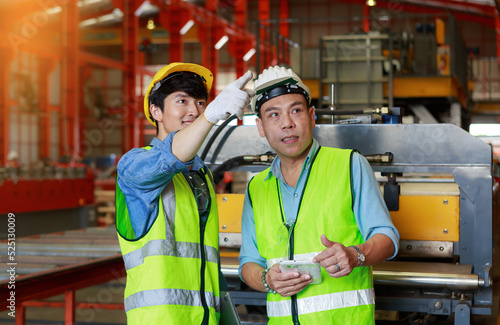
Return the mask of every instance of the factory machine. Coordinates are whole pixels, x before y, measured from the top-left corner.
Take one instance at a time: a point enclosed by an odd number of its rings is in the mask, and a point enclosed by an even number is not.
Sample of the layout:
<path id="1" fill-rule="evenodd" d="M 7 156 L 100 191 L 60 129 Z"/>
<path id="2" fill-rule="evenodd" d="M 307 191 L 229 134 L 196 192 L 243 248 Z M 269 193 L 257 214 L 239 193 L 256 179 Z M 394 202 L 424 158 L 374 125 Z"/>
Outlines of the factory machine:
<path id="1" fill-rule="evenodd" d="M 316 125 L 313 136 L 323 146 L 356 149 L 369 160 L 377 178 L 394 223 L 400 234 L 400 248 L 398 256 L 394 260 L 383 262 L 373 268 L 377 310 L 395 311 L 429 319 L 442 320 L 454 317 L 454 324 L 470 324 L 472 315 L 490 315 L 493 309 L 492 269 L 493 265 L 493 204 L 498 191 L 492 176 L 492 152 L 491 147 L 453 124 L 358 124 L 354 125 Z M 255 126 L 236 126 L 216 130 L 202 148 L 217 180 L 222 169 L 226 170 L 258 172 L 266 168 L 272 158 L 272 149 L 264 138 L 259 136 Z M 243 203 L 243 194 L 218 194 L 220 217 L 220 239 L 223 273 L 228 281 L 235 304 L 265 306 L 265 294 L 248 289 L 239 279 L 237 271 L 238 265 L 237 256 L 241 241 L 241 211 Z"/>

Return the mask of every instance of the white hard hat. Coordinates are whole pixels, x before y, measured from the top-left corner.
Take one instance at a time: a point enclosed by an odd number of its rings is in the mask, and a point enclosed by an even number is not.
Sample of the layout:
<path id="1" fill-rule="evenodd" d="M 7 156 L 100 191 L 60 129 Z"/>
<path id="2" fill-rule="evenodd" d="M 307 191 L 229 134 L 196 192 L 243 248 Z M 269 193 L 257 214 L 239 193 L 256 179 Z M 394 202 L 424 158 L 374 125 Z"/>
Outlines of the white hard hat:
<path id="1" fill-rule="evenodd" d="M 268 100 L 278 96 L 290 93 L 296 93 L 303 94 L 309 106 L 311 103 L 311 94 L 309 89 L 293 71 L 284 67 L 278 66 L 272 66 L 264 70 L 257 78 L 254 82 L 254 85 L 256 93 L 252 100 L 251 105 L 253 112 L 258 115 L 260 107 Z"/>

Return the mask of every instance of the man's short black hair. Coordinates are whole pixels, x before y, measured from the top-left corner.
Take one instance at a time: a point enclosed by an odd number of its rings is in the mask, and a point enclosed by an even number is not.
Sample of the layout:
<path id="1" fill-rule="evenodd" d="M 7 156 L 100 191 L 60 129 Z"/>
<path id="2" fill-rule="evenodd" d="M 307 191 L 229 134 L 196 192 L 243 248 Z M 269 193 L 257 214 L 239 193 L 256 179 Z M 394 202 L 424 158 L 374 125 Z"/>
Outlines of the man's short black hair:
<path id="1" fill-rule="evenodd" d="M 179 72 L 175 72 L 169 75 L 164 79 L 160 81 L 161 85 L 157 90 L 152 91 L 149 97 L 149 103 L 159 107 L 163 113 L 164 107 L 164 101 L 167 96 L 177 91 L 181 91 L 196 99 L 201 99 L 208 100 L 208 93 L 205 84 L 200 76 L 196 73 L 185 71 L 181 71 Z M 156 122 L 157 130 L 158 126 Z"/>

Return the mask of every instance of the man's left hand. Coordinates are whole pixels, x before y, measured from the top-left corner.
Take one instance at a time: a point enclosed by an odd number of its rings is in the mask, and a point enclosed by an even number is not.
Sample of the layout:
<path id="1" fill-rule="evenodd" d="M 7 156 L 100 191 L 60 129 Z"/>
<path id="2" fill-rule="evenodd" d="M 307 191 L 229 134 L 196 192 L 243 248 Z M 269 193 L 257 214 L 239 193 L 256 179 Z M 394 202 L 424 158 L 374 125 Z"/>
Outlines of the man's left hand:
<path id="1" fill-rule="evenodd" d="M 358 264 L 356 252 L 352 248 L 350 249 L 340 243 L 331 241 L 324 235 L 321 235 L 321 243 L 327 248 L 324 250 L 313 259 L 313 262 L 319 262 L 322 267 L 327 271 L 330 276 L 337 278 L 349 275 Z"/>

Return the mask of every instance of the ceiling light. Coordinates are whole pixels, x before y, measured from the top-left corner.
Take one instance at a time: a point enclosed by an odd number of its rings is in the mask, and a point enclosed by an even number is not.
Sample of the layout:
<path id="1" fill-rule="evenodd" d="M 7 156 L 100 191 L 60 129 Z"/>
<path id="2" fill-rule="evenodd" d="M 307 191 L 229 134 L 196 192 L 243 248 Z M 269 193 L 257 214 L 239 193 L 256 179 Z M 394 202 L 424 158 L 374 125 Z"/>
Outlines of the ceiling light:
<path id="1" fill-rule="evenodd" d="M 245 61 L 249 61 L 250 59 L 256 52 L 255 48 L 250 49 L 244 56 L 243 59 Z"/>
<path id="2" fill-rule="evenodd" d="M 376 5 L 376 1 L 374 0 L 367 0 L 366 3 L 366 5 L 370 6 L 374 6 Z"/>
<path id="3" fill-rule="evenodd" d="M 185 35 L 194 24 L 194 21 L 192 20 L 190 20 L 181 28 L 180 33 L 181 35 Z"/>
<path id="4" fill-rule="evenodd" d="M 85 0 L 81 1 L 78 1 L 77 5 L 80 6 L 85 6 L 98 3 L 102 2 L 102 0 Z"/>
<path id="5" fill-rule="evenodd" d="M 107 14 L 102 16 L 101 16 L 97 18 L 97 19 L 99 23 L 103 22 L 112 21 L 116 19 L 117 17 L 115 15 L 111 14 Z"/>
<path id="6" fill-rule="evenodd" d="M 138 8 L 135 12 L 135 16 L 139 17 L 144 11 L 149 5 L 150 7 L 150 2 L 148 1 L 144 1 Z"/>
<path id="7" fill-rule="evenodd" d="M 220 50 L 222 47 L 228 40 L 229 39 L 227 35 L 225 35 L 214 45 L 216 46 L 214 46 L 216 50 Z"/>
<path id="8" fill-rule="evenodd" d="M 55 7 L 54 7 L 46 10 L 46 13 L 50 15 L 52 15 L 58 13 L 62 11 L 62 8 L 59 6 Z"/>
<path id="9" fill-rule="evenodd" d="M 154 20 L 150 19 L 147 24 L 146 28 L 149 30 L 154 30 L 156 26 L 155 25 Z"/>
<path id="10" fill-rule="evenodd" d="M 124 15 L 122 11 L 118 8 L 115 8 L 112 13 L 115 17 L 123 17 Z"/>
<path id="11" fill-rule="evenodd" d="M 97 24 L 98 22 L 99 21 L 95 18 L 90 18 L 92 19 L 83 20 L 85 21 L 80 22 L 79 27 L 81 27 L 81 28 Z"/>

